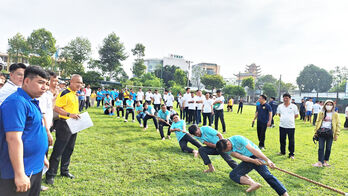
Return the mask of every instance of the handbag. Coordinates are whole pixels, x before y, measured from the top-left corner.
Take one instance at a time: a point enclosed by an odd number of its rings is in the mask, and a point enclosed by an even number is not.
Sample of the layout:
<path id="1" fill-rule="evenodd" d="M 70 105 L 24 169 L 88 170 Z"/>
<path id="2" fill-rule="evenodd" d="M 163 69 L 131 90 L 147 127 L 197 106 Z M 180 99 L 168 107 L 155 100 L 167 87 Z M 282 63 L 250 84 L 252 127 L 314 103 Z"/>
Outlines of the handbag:
<path id="1" fill-rule="evenodd" d="M 332 129 L 326 128 L 321 128 L 317 130 L 316 134 L 318 137 L 331 138 L 333 137 L 333 134 Z"/>

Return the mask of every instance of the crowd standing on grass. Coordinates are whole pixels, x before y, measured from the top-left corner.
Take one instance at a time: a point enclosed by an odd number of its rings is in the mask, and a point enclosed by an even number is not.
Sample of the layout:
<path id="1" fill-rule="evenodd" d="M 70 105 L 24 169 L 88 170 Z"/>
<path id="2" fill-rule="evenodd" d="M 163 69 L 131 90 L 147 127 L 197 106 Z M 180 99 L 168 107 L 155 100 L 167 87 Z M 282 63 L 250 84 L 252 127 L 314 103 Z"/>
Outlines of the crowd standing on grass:
<path id="1" fill-rule="evenodd" d="M 311 98 L 302 100 L 299 109 L 295 104 L 288 93 L 283 94 L 282 103 L 278 104 L 273 96 L 268 100 L 267 95 L 260 95 L 257 102 L 255 115 L 252 121 L 252 127 L 256 121 L 257 136 L 259 141 L 258 146 L 243 136 L 235 135 L 227 139 L 222 135 L 227 132 L 225 122 L 224 105 L 227 101 L 227 112 L 233 112 L 234 98 L 225 99 L 221 90 L 217 90 L 215 95 L 208 92 L 203 95 L 201 90 L 193 91 L 187 87 L 184 94 L 178 93 L 176 99 L 169 89 L 165 89 L 163 95 L 156 88 L 153 92 L 150 88 L 144 93 L 140 87 L 137 91 L 131 88 L 117 89 L 98 88 L 95 92 L 89 84 L 85 85 L 81 76 L 76 74 L 72 75 L 68 84 L 60 80 L 54 72 L 44 70 L 37 66 L 27 66 L 21 63 L 10 65 L 10 76 L 7 81 L 0 76 L 0 120 L 0 194 L 15 195 L 20 191 L 25 195 L 39 195 L 40 191 L 48 189 L 41 184 L 44 168 L 47 168 L 45 183 L 52 185 L 60 167 L 60 175 L 71 179 L 76 177 L 68 170 L 78 133 L 73 134 L 65 121 L 70 118 L 79 119 L 79 114 L 91 107 L 102 108 L 104 115 L 117 116 L 127 123 L 135 122 L 135 118 L 145 132 L 149 127 L 148 120 L 152 119 L 154 127 L 162 140 L 171 139 L 171 133 L 175 133 L 181 151 L 203 159 L 203 164 L 207 166 L 205 173 L 216 171 L 208 155 L 220 155 L 231 168 L 230 177 L 234 182 L 245 185 L 249 185 L 247 192 L 254 191 L 261 187 L 261 183 L 256 182 L 246 174 L 255 169 L 279 195 L 288 195 L 286 188 L 267 168 L 275 168 L 275 164 L 261 151 L 265 150 L 266 130 L 275 127 L 274 116 L 279 115 L 279 137 L 280 150 L 279 155 L 286 155 L 286 142 L 288 137 L 288 157 L 293 160 L 295 156 L 295 120 L 299 115 L 304 122 L 309 122 L 315 126 L 313 140 L 319 142 L 318 162 L 312 165 L 318 167 L 329 167 L 332 143 L 337 140 L 340 132 L 340 123 L 335 102 L 328 100 L 324 103 L 316 100 L 314 105 Z M 237 113 L 242 114 L 244 103 L 243 99 L 239 99 Z M 348 108 L 347 106 L 345 127 L 348 127 Z M 49 157 L 48 153 L 48 147 L 53 145 L 53 151 Z M 180 114 L 174 110 L 174 100 L 178 100 L 176 106 Z M 132 121 L 128 122 L 128 116 L 132 114 Z M 242 161 L 239 165 L 232 157 Z M 222 133 L 218 131 L 220 121 Z M 55 132 L 55 141 L 53 141 L 53 132 Z M 193 148 L 189 147 L 188 143 L 193 144 Z"/>

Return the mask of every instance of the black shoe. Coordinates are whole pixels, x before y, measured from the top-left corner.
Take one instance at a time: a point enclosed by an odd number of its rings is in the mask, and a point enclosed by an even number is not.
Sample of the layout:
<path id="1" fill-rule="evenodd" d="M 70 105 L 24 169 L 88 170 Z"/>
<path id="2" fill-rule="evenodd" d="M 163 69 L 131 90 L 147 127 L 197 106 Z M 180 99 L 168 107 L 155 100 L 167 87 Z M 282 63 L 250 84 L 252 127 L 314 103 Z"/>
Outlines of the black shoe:
<path id="1" fill-rule="evenodd" d="M 46 184 L 53 185 L 54 183 L 54 177 L 47 177 L 47 175 L 45 180 Z"/>
<path id="2" fill-rule="evenodd" d="M 62 173 L 61 176 L 67 177 L 71 179 L 74 179 L 76 177 L 70 173 Z"/>

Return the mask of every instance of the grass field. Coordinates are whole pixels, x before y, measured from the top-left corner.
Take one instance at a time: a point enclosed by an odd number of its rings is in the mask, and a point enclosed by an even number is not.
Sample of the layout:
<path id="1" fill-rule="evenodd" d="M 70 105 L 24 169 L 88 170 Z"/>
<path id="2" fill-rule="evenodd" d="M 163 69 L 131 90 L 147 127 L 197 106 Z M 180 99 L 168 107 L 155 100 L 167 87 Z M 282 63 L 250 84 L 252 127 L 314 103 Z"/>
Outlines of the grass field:
<path id="1" fill-rule="evenodd" d="M 155 129 L 153 123 L 149 120 L 149 128 L 146 132 L 139 127 L 138 123 L 124 122 L 114 116 L 103 115 L 101 109 L 91 108 L 88 110 L 94 123 L 94 127 L 85 130 L 78 134 L 75 148 L 70 165 L 70 172 L 75 175 L 75 179 L 62 178 L 58 175 L 55 179 L 55 184 L 47 191 L 41 195 L 185 195 L 276 195 L 275 191 L 254 171 L 249 174 L 254 180 L 259 182 L 264 186 L 254 193 L 245 194 L 246 186 L 238 185 L 228 178 L 231 170 L 227 164 L 220 156 L 210 156 L 217 172 L 206 174 L 202 172 L 206 168 L 201 158 L 195 158 L 190 154 L 182 153 L 174 133 L 171 140 L 162 141 Z M 317 161 L 317 147 L 312 141 L 314 127 L 296 119 L 295 146 L 295 160 L 291 160 L 284 156 L 278 156 L 279 148 L 279 127 L 267 128 L 264 154 L 268 157 L 279 167 L 339 189 L 348 192 L 348 162 L 348 131 L 342 129 L 338 141 L 333 143 L 330 164 L 331 168 L 315 168 L 311 165 Z M 225 138 L 235 135 L 242 135 L 257 143 L 256 127 L 252 128 L 251 123 L 256 106 L 244 106 L 244 114 L 236 114 L 236 107 L 233 113 L 225 113 L 227 132 L 224 136 Z M 270 171 L 284 184 L 290 195 L 338 195 L 333 192 L 275 170 Z M 341 123 L 344 124 L 344 116 L 341 114 Z M 278 126 L 279 118 L 275 117 L 275 122 Z"/>

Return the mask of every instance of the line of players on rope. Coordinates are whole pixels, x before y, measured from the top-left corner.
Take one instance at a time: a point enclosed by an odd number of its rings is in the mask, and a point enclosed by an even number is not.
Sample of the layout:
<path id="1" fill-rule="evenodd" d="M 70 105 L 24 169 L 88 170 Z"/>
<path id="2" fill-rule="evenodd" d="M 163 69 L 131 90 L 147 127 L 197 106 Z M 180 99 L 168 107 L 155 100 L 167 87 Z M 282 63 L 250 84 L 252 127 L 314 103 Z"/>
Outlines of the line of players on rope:
<path id="1" fill-rule="evenodd" d="M 151 105 L 151 101 L 146 101 L 142 105 L 142 100 L 136 101 L 132 95 L 128 95 L 127 99 L 122 101 L 118 97 L 114 100 L 106 93 L 103 103 L 104 114 L 109 115 L 115 115 L 116 111 L 118 119 L 122 111 L 122 118 L 124 118 L 124 122 L 128 122 L 128 116 L 132 113 L 132 119 L 134 123 L 135 110 L 137 114 L 136 116 L 137 120 L 144 131 L 148 128 L 147 121 L 152 119 L 157 132 L 159 132 L 162 140 L 166 140 L 162 128 L 168 127 L 167 136 L 169 140 L 172 132 L 174 132 L 179 143 L 181 150 L 186 153 L 191 153 L 196 157 L 200 156 L 209 168 L 203 172 L 214 172 L 215 170 L 210 160 L 208 155 L 220 155 L 228 164 L 233 169 L 230 173 L 230 178 L 237 183 L 244 185 L 250 185 L 246 192 L 251 192 L 256 190 L 262 186 L 247 175 L 254 168 L 279 195 L 288 195 L 287 191 L 283 184 L 274 176 L 270 172 L 267 167 L 274 168 L 275 164 L 261 152 L 260 148 L 248 139 L 243 136 L 237 135 L 224 139 L 222 134 L 211 127 L 206 125 L 205 119 L 202 127 L 198 127 L 196 124 L 192 124 L 187 130 L 185 121 L 180 119 L 179 115 L 173 108 L 172 104 L 174 97 L 166 89 L 165 93 L 166 97 L 165 104 L 159 105 L 160 101 L 154 99 L 154 107 Z M 216 95 L 223 98 L 212 100 L 210 94 L 206 92 L 205 99 L 209 100 L 210 114 L 218 107 L 223 107 L 224 100 L 219 89 Z M 239 164 L 230 157 L 230 155 L 243 161 Z M 198 148 L 198 151 L 186 146 L 190 143 Z M 179 100 L 191 104 L 193 99 Z M 194 92 L 190 92 L 189 88 L 185 90 L 195 98 Z M 188 126 L 192 121 L 192 116 L 189 115 Z M 209 117 L 209 125 L 211 125 L 211 114 Z M 156 90 L 154 96 L 160 95 Z M 124 117 L 124 106 L 126 109 L 126 114 Z M 197 140 L 206 145 L 202 146 Z M 168 99 L 172 99 L 168 105 Z M 202 94 L 199 90 L 197 94 Z M 181 115 L 184 119 L 186 115 Z M 185 95 L 181 98 L 185 99 Z"/>

